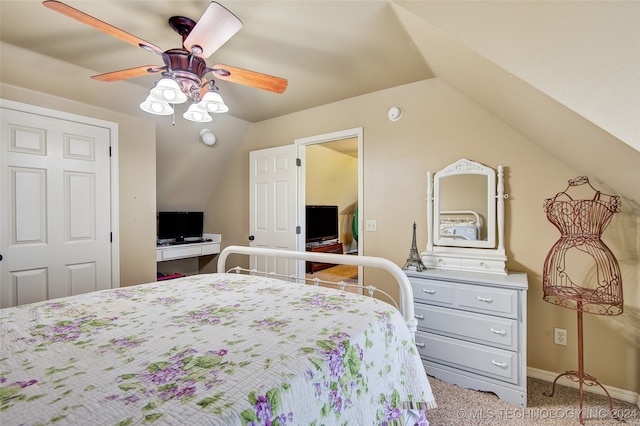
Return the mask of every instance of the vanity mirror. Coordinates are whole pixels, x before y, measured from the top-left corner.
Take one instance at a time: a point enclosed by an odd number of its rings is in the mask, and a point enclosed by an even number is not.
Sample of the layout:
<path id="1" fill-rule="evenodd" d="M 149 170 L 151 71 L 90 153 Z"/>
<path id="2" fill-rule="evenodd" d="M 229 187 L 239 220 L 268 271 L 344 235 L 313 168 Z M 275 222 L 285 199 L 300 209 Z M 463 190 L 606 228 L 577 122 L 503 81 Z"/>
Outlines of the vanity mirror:
<path id="1" fill-rule="evenodd" d="M 504 224 L 504 196 L 503 169 L 500 165 L 496 171 L 477 162 L 462 159 L 433 174 L 429 171 L 427 175 L 427 226 L 428 238 L 426 250 L 423 254 L 423 262 L 427 268 L 506 274 L 506 258 L 503 240 Z"/>

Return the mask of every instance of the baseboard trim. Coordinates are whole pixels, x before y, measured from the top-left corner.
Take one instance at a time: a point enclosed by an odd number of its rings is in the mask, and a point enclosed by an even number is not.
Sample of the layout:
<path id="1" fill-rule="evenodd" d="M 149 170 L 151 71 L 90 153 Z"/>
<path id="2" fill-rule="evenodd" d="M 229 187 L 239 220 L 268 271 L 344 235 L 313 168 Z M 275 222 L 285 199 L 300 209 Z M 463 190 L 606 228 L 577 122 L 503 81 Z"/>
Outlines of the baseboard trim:
<path id="1" fill-rule="evenodd" d="M 632 391 L 603 384 L 606 388 L 612 398 L 631 403 L 636 403 L 640 409 L 640 394 Z M 552 383 L 558 375 L 560 373 L 549 372 L 549 371 L 528 367 L 527 370 L 527 376 Z M 577 389 L 579 388 L 579 383 L 571 381 L 569 378 L 563 377 L 557 381 L 557 384 Z M 605 392 L 600 387 L 596 386 L 594 387 L 590 387 L 584 391 L 586 391 L 606 396 Z"/>

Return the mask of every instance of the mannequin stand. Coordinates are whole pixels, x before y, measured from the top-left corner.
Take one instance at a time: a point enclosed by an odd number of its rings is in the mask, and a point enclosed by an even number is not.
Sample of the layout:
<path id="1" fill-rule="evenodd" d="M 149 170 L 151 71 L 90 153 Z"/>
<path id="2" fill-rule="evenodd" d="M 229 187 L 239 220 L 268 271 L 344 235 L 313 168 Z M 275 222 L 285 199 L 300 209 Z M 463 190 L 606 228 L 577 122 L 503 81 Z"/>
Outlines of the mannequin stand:
<path id="1" fill-rule="evenodd" d="M 565 376 L 574 382 L 579 383 L 579 418 L 580 424 L 583 424 L 583 406 L 584 386 L 590 387 L 598 385 L 605 393 L 609 402 L 609 408 L 613 418 L 617 420 L 621 420 L 614 413 L 612 399 L 606 388 L 594 377 L 584 372 L 583 336 L 583 319 L 582 302 L 577 302 L 577 308 L 578 354 L 578 371 L 567 371 L 556 376 L 553 382 L 552 389 L 550 394 L 544 393 L 544 396 L 553 397 L 555 390 L 556 383 L 560 377 Z"/>

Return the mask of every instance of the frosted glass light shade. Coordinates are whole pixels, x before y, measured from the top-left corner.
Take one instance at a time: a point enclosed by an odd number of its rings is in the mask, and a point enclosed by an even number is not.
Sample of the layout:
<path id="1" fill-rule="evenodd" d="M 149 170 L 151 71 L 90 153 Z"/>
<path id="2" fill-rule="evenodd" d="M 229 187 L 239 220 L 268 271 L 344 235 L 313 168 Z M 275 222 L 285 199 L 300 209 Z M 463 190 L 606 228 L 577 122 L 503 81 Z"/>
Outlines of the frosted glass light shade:
<path id="1" fill-rule="evenodd" d="M 198 107 L 208 112 L 215 113 L 223 113 L 229 110 L 228 106 L 225 104 L 220 94 L 212 90 L 206 92 L 201 101 L 198 103 Z"/>
<path id="2" fill-rule="evenodd" d="M 191 104 L 187 111 L 182 115 L 185 119 L 196 122 L 207 122 L 212 121 L 212 118 L 207 112 L 200 108 L 195 104 Z"/>
<path id="3" fill-rule="evenodd" d="M 187 95 L 183 93 L 178 84 L 174 79 L 165 77 L 158 81 L 155 87 L 150 90 L 150 95 L 156 99 L 164 102 L 176 104 L 183 103 L 187 101 Z"/>
<path id="4" fill-rule="evenodd" d="M 146 112 L 157 115 L 169 115 L 173 113 L 173 109 L 168 103 L 160 101 L 149 95 L 140 105 L 141 109 Z"/>
<path id="5" fill-rule="evenodd" d="M 200 133 L 201 139 L 204 144 L 208 146 L 212 146 L 216 141 L 216 136 L 208 129 L 202 129 Z"/>

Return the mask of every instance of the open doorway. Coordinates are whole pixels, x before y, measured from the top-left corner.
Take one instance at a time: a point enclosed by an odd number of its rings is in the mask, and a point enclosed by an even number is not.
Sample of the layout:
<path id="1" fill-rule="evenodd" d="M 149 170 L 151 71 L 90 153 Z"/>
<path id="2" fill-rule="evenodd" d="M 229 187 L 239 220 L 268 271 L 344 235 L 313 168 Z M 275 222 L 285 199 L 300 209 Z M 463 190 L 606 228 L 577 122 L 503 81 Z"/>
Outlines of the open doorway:
<path id="1" fill-rule="evenodd" d="M 304 173 L 300 176 L 298 213 L 299 223 L 304 224 L 299 236 L 301 240 L 298 246 L 313 251 L 358 255 L 362 253 L 363 244 L 360 219 L 362 198 L 362 128 L 358 128 L 296 140 L 299 156 L 303 162 Z M 305 264 L 306 278 L 319 278 L 324 281 L 359 283 L 362 273 L 358 268 L 347 265 Z M 306 219 L 316 217 L 316 221 Z M 335 230 L 332 222 L 338 225 Z"/>

